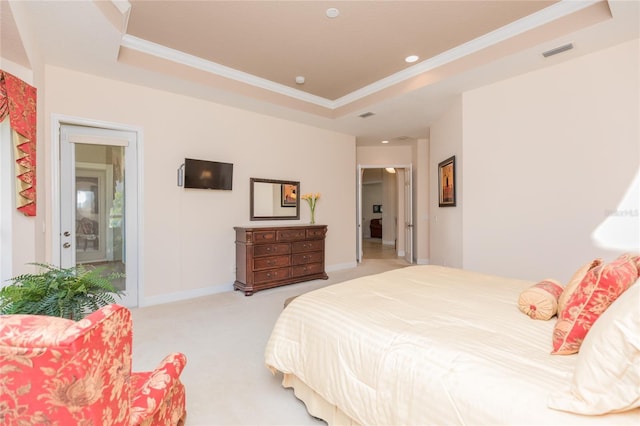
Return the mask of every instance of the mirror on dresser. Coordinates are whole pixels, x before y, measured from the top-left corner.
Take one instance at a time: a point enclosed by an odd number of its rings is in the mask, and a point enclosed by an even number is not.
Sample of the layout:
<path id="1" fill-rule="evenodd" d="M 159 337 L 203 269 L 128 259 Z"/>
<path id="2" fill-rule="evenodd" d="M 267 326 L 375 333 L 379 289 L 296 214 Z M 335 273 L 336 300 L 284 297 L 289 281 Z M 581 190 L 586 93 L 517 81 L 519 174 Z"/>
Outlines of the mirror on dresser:
<path id="1" fill-rule="evenodd" d="M 250 178 L 250 221 L 265 220 L 296 220 L 300 218 L 300 207 L 299 198 L 300 182 L 257 178 Z"/>

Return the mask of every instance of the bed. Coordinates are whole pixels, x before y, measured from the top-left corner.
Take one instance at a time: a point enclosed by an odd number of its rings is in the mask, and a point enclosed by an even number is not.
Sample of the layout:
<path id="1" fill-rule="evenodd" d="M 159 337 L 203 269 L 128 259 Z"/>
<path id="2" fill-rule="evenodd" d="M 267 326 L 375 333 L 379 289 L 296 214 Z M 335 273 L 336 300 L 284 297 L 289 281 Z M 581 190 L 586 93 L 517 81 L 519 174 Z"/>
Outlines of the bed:
<path id="1" fill-rule="evenodd" d="M 516 306 L 519 294 L 534 283 L 438 266 L 410 266 L 325 287 L 297 297 L 281 312 L 265 349 L 265 361 L 271 372 L 283 375 L 283 386 L 293 388 L 296 396 L 304 401 L 310 414 L 333 424 L 362 425 L 526 424 L 573 425 L 640 424 L 639 408 L 596 416 L 582 415 L 548 408 L 550 394 L 566 388 L 571 379 L 578 355 L 551 355 L 551 339 L 555 321 L 536 321 L 521 313 Z"/>

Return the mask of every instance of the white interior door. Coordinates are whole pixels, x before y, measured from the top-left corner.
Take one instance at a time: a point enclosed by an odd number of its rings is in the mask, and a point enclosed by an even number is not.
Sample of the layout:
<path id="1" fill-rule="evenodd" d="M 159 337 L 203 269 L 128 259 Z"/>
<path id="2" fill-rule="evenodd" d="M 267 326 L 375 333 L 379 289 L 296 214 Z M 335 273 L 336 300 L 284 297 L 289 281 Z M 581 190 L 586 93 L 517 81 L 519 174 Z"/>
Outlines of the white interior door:
<path id="1" fill-rule="evenodd" d="M 361 263 L 363 256 L 363 239 L 362 216 L 362 181 L 364 170 L 360 165 L 358 165 L 357 172 L 357 196 L 356 200 L 357 210 L 357 263 Z"/>
<path id="2" fill-rule="evenodd" d="M 115 281 L 114 285 L 125 292 L 125 296 L 117 302 L 128 307 L 136 307 L 138 302 L 138 272 L 137 239 L 138 233 L 136 228 L 138 212 L 137 203 L 137 137 L 135 132 L 62 124 L 60 128 L 60 265 L 64 268 L 80 265 L 103 268 L 105 273 L 114 272 L 124 273 L 125 277 Z"/>
<path id="3" fill-rule="evenodd" d="M 409 263 L 413 263 L 413 218 L 412 195 L 412 168 L 405 168 L 404 179 L 404 200 L 405 206 L 404 210 L 405 216 L 404 220 L 405 224 L 405 260 Z"/>

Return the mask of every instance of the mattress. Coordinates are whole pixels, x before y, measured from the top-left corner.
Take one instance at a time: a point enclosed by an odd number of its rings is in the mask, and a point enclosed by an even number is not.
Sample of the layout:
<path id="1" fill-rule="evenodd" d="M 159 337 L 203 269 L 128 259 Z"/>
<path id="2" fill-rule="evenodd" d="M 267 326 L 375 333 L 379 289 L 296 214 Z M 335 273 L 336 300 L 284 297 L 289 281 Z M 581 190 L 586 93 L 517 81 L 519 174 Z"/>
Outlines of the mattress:
<path id="1" fill-rule="evenodd" d="M 454 424 L 565 424 L 639 424 L 640 410 L 601 416 L 584 416 L 553 410 L 546 406 L 549 393 L 564 386 L 570 379 L 577 356 L 550 355 L 554 321 L 532 320 L 517 309 L 519 292 L 535 283 L 438 266 L 411 266 L 330 286 L 303 295 L 293 300 L 278 318 L 266 347 L 265 360 L 270 370 L 284 374 L 285 387 L 299 381 L 311 393 L 358 425 Z"/>

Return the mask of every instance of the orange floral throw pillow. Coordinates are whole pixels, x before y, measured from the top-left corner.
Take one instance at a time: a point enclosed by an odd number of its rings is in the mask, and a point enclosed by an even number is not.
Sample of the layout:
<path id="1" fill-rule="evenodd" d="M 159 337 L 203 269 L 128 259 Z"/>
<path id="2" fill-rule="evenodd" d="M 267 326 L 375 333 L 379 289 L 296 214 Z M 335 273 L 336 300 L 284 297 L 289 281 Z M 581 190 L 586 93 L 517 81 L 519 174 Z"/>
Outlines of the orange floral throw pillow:
<path id="1" fill-rule="evenodd" d="M 638 277 L 638 269 L 636 265 L 639 256 L 626 254 L 607 264 L 601 264 L 589 270 L 567 302 L 562 311 L 558 312 L 558 320 L 553 331 L 553 347 L 552 354 L 573 354 L 578 352 L 585 336 L 593 324 L 615 299 L 635 282 Z"/>

